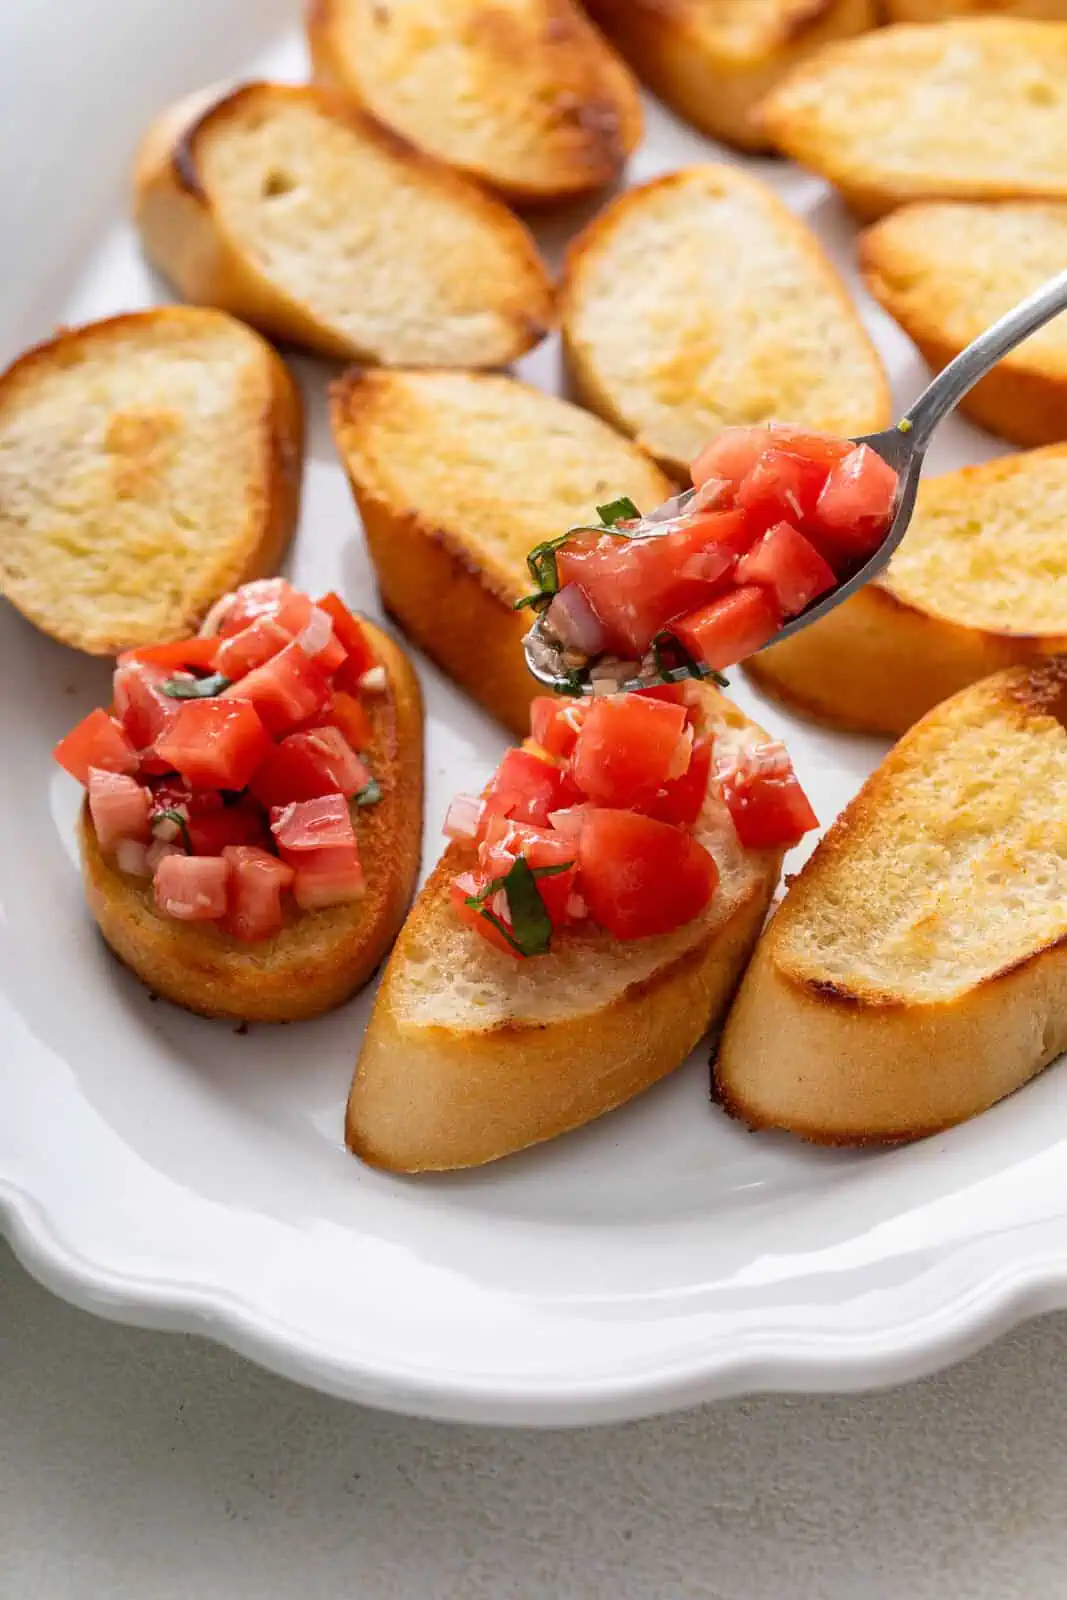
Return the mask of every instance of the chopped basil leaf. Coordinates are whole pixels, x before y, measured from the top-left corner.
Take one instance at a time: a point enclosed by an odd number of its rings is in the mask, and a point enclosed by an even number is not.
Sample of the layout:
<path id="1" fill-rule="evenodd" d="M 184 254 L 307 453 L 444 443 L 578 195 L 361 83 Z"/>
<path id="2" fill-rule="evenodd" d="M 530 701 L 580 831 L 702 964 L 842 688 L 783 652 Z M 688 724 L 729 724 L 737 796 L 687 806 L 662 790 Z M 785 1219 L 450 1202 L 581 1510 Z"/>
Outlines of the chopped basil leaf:
<path id="1" fill-rule="evenodd" d="M 354 798 L 358 806 L 367 806 L 379 803 L 382 798 L 382 790 L 376 779 L 372 778 L 363 788 L 357 792 Z"/>
<path id="2" fill-rule="evenodd" d="M 611 502 L 596 508 L 602 523 L 605 527 L 612 527 L 620 521 L 638 519 L 640 515 L 638 508 L 628 496 L 622 496 Z"/>
<path id="3" fill-rule="evenodd" d="M 673 683 L 689 678 L 700 680 L 711 680 L 721 687 L 728 687 L 729 680 L 719 671 L 699 664 L 676 637 L 667 630 L 663 630 L 652 639 L 651 648 L 656 667 L 663 682 Z"/>
<path id="4" fill-rule="evenodd" d="M 525 957 L 528 953 L 513 936 L 505 923 L 495 913 L 488 909 L 482 909 L 480 913 L 483 918 L 498 930 L 507 943 L 518 955 Z"/>
<path id="5" fill-rule="evenodd" d="M 188 818 L 184 810 L 180 808 L 168 808 L 153 814 L 153 821 L 170 821 L 177 825 L 181 834 L 185 848 L 190 855 L 194 853 L 190 835 L 188 829 Z"/>
<path id="6" fill-rule="evenodd" d="M 190 700 L 214 697 L 230 686 L 231 680 L 221 673 L 202 678 L 175 677 L 165 681 L 159 686 L 162 693 L 177 700 Z"/>
<path id="7" fill-rule="evenodd" d="M 467 897 L 464 904 L 474 909 L 503 934 L 510 946 L 524 957 L 548 953 L 553 926 L 536 885 L 537 878 L 557 875 L 571 869 L 575 863 L 569 862 L 531 869 L 524 857 L 519 855 L 506 875 L 490 881 L 477 895 Z M 510 932 L 503 922 L 486 904 L 500 889 L 505 893 L 512 926 Z"/>

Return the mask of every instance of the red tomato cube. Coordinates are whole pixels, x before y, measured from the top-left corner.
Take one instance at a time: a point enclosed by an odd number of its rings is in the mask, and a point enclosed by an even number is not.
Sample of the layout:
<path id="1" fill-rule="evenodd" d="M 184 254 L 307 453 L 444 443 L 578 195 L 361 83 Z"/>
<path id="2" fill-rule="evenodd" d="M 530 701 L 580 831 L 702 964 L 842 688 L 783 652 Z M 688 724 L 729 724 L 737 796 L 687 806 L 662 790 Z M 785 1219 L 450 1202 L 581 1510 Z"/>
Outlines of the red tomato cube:
<path id="1" fill-rule="evenodd" d="M 738 589 L 707 607 L 673 623 L 671 631 L 695 659 L 716 670 L 721 670 L 752 654 L 770 640 L 781 626 L 781 617 L 774 600 L 765 589 L 753 584 Z"/>
<path id="2" fill-rule="evenodd" d="M 88 785 L 90 768 L 128 774 L 135 773 L 140 765 L 138 755 L 122 724 L 99 707 L 90 713 L 54 747 L 53 758 L 81 783 Z"/>
<path id="3" fill-rule="evenodd" d="M 135 663 L 164 668 L 168 677 L 179 671 L 209 672 L 214 670 L 214 658 L 218 640 L 212 638 L 194 638 L 139 648 L 121 653 L 116 661 L 119 668 Z"/>
<path id="4" fill-rule="evenodd" d="M 174 722 L 180 708 L 180 702 L 164 694 L 160 686 L 173 676 L 173 671 L 160 665 L 131 658 L 119 664 L 113 677 L 113 701 L 115 714 L 121 721 L 133 745 L 139 750 L 146 750 Z"/>
<path id="5" fill-rule="evenodd" d="M 367 786 L 373 776 L 336 727 L 328 727 L 290 735 L 273 748 L 257 771 L 250 784 L 251 793 L 266 807 L 277 807 L 334 794 L 351 797 Z"/>
<path id="6" fill-rule="evenodd" d="M 254 707 L 246 702 L 219 697 L 181 702 L 177 717 L 156 743 L 156 752 L 193 787 L 236 790 L 243 789 L 272 748 L 271 740 Z"/>
<path id="7" fill-rule="evenodd" d="M 593 701 L 583 723 L 572 758 L 572 775 L 580 791 L 597 805 L 623 808 L 647 805 L 672 775 L 687 724 L 685 707 L 635 694 Z"/>
<path id="8" fill-rule="evenodd" d="M 736 501 L 738 509 L 743 513 L 754 538 L 783 519 L 799 526 L 812 516 L 827 477 L 826 467 L 803 457 L 772 447 L 763 453 L 738 487 Z"/>
<path id="9" fill-rule="evenodd" d="M 152 800 L 151 793 L 131 776 L 92 767 L 88 775 L 88 794 L 90 815 L 101 849 L 109 852 L 123 838 L 145 843 L 151 838 L 150 819 Z"/>
<path id="10" fill-rule="evenodd" d="M 550 874 L 536 879 L 537 888 L 553 926 L 560 929 L 573 921 L 568 908 L 577 880 L 577 844 L 555 833 L 495 816 L 490 818 L 478 851 L 479 865 L 485 882 L 506 876 L 520 854 L 533 872 L 546 868 L 552 869 Z"/>
<path id="11" fill-rule="evenodd" d="M 709 903 L 719 878 L 712 856 L 688 831 L 630 811 L 594 809 L 586 821 L 579 840 L 580 886 L 591 917 L 619 940 L 666 934 L 700 914 Z"/>
<path id="12" fill-rule="evenodd" d="M 559 759 L 566 759 L 573 750 L 581 724 L 588 709 L 584 701 L 550 696 L 538 696 L 531 702 L 531 738 L 550 755 Z"/>
<path id="13" fill-rule="evenodd" d="M 541 826 L 546 825 L 549 814 L 570 804 L 573 797 L 567 776 L 561 768 L 524 749 L 511 749 L 505 755 L 485 792 L 486 811 Z"/>
<path id="14" fill-rule="evenodd" d="M 268 841 L 266 821 L 260 808 L 252 802 L 243 800 L 238 803 L 209 810 L 190 811 L 184 831 L 194 854 L 198 856 L 223 855 L 228 848 L 242 846 L 264 846 Z"/>
<path id="15" fill-rule="evenodd" d="M 274 811 L 271 817 L 271 828 L 280 851 L 296 854 L 330 848 L 346 848 L 355 844 L 355 835 L 347 802 L 341 795 L 331 795 L 290 804 Z"/>
<path id="16" fill-rule="evenodd" d="M 711 777 L 712 757 L 712 742 L 706 739 L 698 739 L 694 744 L 688 769 L 681 776 L 666 783 L 646 809 L 653 816 L 665 822 L 684 827 L 692 827 L 699 817 L 704 805 Z"/>
<path id="17" fill-rule="evenodd" d="M 318 607 L 330 616 L 337 639 L 346 652 L 346 659 L 337 670 L 337 683 L 340 688 L 354 694 L 358 691 L 360 679 L 376 665 L 376 658 L 363 627 L 336 593 L 331 592 L 317 601 Z"/>
<path id="18" fill-rule="evenodd" d="M 691 472 L 693 485 L 698 489 L 711 479 L 724 480 L 735 488 L 752 468 L 769 443 L 768 429 L 764 426 L 724 428 L 699 454 L 692 463 Z"/>
<path id="19" fill-rule="evenodd" d="M 450 892 L 451 904 L 459 919 L 489 943 L 496 950 L 515 959 L 523 959 L 523 953 L 512 945 L 498 927 L 478 909 L 467 904 L 467 900 L 481 894 L 485 887 L 483 878 L 473 872 L 464 872 L 453 881 Z M 508 926 L 506 918 L 500 918 Z"/>
<path id="20" fill-rule="evenodd" d="M 360 700 L 353 695 L 337 689 L 329 698 L 319 714 L 309 726 L 314 727 L 334 727 L 338 729 L 352 750 L 358 752 L 366 749 L 372 743 L 373 729 L 369 715 Z"/>
<path id="21" fill-rule="evenodd" d="M 231 869 L 228 887 L 228 902 L 225 924 L 227 931 L 242 941 L 253 942 L 275 936 L 283 927 L 282 893 L 293 884 L 295 876 L 293 869 L 265 850 L 246 846 L 228 846 L 222 852 Z"/>
<path id="22" fill-rule="evenodd" d="M 217 920 L 226 915 L 231 864 L 221 857 L 192 857 L 176 853 L 165 856 L 156 869 L 154 880 L 154 894 L 157 907 L 168 916 L 183 921 Z"/>
<path id="23" fill-rule="evenodd" d="M 735 576 L 739 585 L 758 584 L 770 590 L 782 614 L 786 617 L 797 615 L 815 598 L 835 587 L 838 580 L 833 570 L 809 541 L 788 522 L 780 522 L 769 530 L 739 562 Z"/>
<path id="24" fill-rule="evenodd" d="M 270 616 L 292 637 L 305 626 L 310 615 L 312 603 L 308 596 L 299 592 L 283 577 L 250 581 L 234 592 L 223 605 L 217 633 L 223 639 L 238 633 L 259 618 Z"/>
<path id="25" fill-rule="evenodd" d="M 257 617 L 239 632 L 220 640 L 211 641 L 215 647 L 214 668 L 234 682 L 274 657 L 291 642 L 291 636 L 271 615 Z"/>
<path id="26" fill-rule="evenodd" d="M 276 736 L 292 731 L 301 724 L 320 714 L 330 696 L 329 679 L 294 641 L 261 666 L 256 668 L 223 692 L 222 698 L 248 701 L 254 706 L 266 728 Z"/>
<path id="27" fill-rule="evenodd" d="M 358 900 L 365 893 L 366 883 L 354 837 L 350 843 L 296 852 L 289 858 L 295 870 L 293 889 L 295 901 L 302 910 L 311 911 Z"/>
<path id="28" fill-rule="evenodd" d="M 818 501 L 812 537 L 824 542 L 828 553 L 840 560 L 859 560 L 871 555 L 886 535 L 892 520 L 898 488 L 898 474 L 868 445 L 854 448 L 830 473 Z"/>
<path id="29" fill-rule="evenodd" d="M 796 844 L 806 832 L 818 826 L 818 819 L 792 769 L 784 775 L 746 776 L 743 770 L 722 782 L 722 792 L 741 843 L 747 849 L 789 847 Z"/>

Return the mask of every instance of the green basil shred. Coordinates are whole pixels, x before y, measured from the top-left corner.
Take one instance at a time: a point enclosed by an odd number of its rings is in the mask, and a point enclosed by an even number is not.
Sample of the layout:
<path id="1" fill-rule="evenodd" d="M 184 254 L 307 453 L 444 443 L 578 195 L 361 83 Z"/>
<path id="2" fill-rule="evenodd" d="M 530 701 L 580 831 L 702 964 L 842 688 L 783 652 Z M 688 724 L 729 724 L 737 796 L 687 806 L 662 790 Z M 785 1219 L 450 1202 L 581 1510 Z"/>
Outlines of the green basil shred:
<path id="1" fill-rule="evenodd" d="M 547 953 L 550 947 L 552 925 L 537 885 L 537 879 L 557 875 L 572 868 L 575 863 L 569 862 L 531 869 L 524 857 L 520 855 L 506 874 L 491 881 L 477 895 L 466 897 L 465 904 L 476 911 L 501 933 L 511 948 L 524 958 Z M 504 891 L 511 920 L 511 930 L 486 904 L 500 890 Z"/>
<path id="2" fill-rule="evenodd" d="M 190 835 L 188 829 L 188 819 L 186 813 L 180 808 L 168 808 L 154 814 L 153 821 L 165 820 L 175 822 L 178 826 L 186 849 L 189 854 L 194 853 Z"/>
<path id="3" fill-rule="evenodd" d="M 366 785 L 354 795 L 357 806 L 369 806 L 379 803 L 382 798 L 382 790 L 377 780 L 372 777 Z"/>
<path id="4" fill-rule="evenodd" d="M 603 525 L 609 528 L 614 527 L 618 522 L 639 519 L 640 512 L 632 500 L 627 496 L 622 496 L 607 504 L 596 508 Z"/>
<path id="5" fill-rule="evenodd" d="M 588 532 L 600 534 L 606 531 L 617 531 L 620 537 L 628 537 L 624 530 L 615 528 L 619 522 L 640 518 L 639 510 L 629 497 L 623 496 L 596 509 L 601 522 L 597 525 L 581 525 L 573 527 L 564 534 L 540 544 L 531 550 L 527 558 L 527 565 L 537 588 L 514 604 L 514 610 L 520 610 L 529 607 L 535 610 L 543 610 L 560 589 L 556 558 L 557 551 L 580 533 Z"/>
<path id="6" fill-rule="evenodd" d="M 678 682 L 690 678 L 698 680 L 711 680 L 721 687 L 728 687 L 729 680 L 719 671 L 700 665 L 676 637 L 667 630 L 663 630 L 652 639 L 651 650 L 661 681 L 668 683 Z"/>
<path id="7" fill-rule="evenodd" d="M 204 678 L 194 678 L 174 677 L 165 681 L 159 686 L 162 693 L 177 700 L 189 700 L 209 698 L 217 695 L 230 686 L 231 680 L 220 672 Z"/>

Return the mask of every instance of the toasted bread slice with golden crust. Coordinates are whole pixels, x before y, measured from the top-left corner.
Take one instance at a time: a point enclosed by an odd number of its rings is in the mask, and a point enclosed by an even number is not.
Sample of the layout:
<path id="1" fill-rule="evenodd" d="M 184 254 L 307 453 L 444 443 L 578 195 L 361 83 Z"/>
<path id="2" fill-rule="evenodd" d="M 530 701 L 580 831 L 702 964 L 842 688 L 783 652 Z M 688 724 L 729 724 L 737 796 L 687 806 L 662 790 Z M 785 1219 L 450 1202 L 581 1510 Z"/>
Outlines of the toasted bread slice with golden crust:
<path id="1" fill-rule="evenodd" d="M 368 638 L 387 674 L 387 690 L 366 699 L 373 735 L 365 757 L 383 792 L 378 804 L 351 810 L 368 887 L 360 901 L 306 913 L 290 904 L 286 928 L 274 938 L 253 944 L 239 941 L 212 924 L 179 922 L 155 911 L 151 884 L 124 874 L 101 851 L 85 803 L 79 828 L 84 884 L 90 910 L 109 946 L 155 993 L 202 1015 L 252 1022 L 288 1022 L 315 1016 L 340 1004 L 362 987 L 385 957 L 407 912 L 417 878 L 421 842 L 423 767 L 421 694 L 412 666 L 399 646 L 375 625 L 362 618 Z"/>
<path id="2" fill-rule="evenodd" d="M 1067 23 L 984 17 L 927 25 L 888 27 L 826 49 L 786 77 L 759 106 L 757 115 L 776 146 L 795 160 L 830 180 L 858 216 L 871 219 L 915 199 L 964 199 L 1067 198 Z"/>
<path id="3" fill-rule="evenodd" d="M 629 434 L 680 478 L 708 439 L 726 425 L 786 420 L 848 437 L 876 430 L 891 423 L 891 396 L 882 363 L 838 276 L 810 230 L 788 210 L 769 187 L 731 167 L 711 165 L 685 169 L 629 191 L 601 213 L 570 248 L 563 287 L 562 322 L 566 360 L 583 403 Z"/>
<path id="4" fill-rule="evenodd" d="M 1034 19 L 1059 21 L 1067 20 L 1067 0 L 882 0 L 882 10 L 886 23 L 933 23 L 963 16 L 1015 16 Z"/>
<path id="5" fill-rule="evenodd" d="M 187 637 L 222 593 L 277 569 L 294 528 L 299 508 L 303 428 L 300 396 L 283 362 L 259 334 L 216 310 L 163 307 L 65 330 L 19 357 L 0 378 L 0 591 L 38 628 L 69 645 L 95 655 Z"/>
<path id="6" fill-rule="evenodd" d="M 519 962 L 499 953 L 457 917 L 449 902 L 450 882 L 474 863 L 471 845 L 450 845 L 412 909 L 387 966 L 357 1064 L 348 1107 L 345 1136 L 352 1151 L 374 1165 L 405 1173 L 480 1165 L 571 1130 L 620 1105 L 674 1070 L 725 1011 L 762 923 L 780 871 L 781 851 L 746 852 L 712 796 L 697 834 L 714 855 L 721 879 L 706 912 L 667 936 L 618 943 L 605 933 L 556 935 L 550 954 Z M 741 712 L 712 688 L 701 690 L 706 727 L 752 727 Z"/>
<path id="7" fill-rule="evenodd" d="M 929 364 L 939 371 L 987 327 L 1067 265 L 1067 200 L 1062 202 L 940 203 L 917 204 L 895 211 L 860 236 L 860 259 L 868 289 L 912 338 Z M 1000 361 L 961 401 L 961 409 L 982 425 L 1021 446 L 1037 446 L 1067 438 L 1067 318 L 1055 319 Z"/>
<path id="8" fill-rule="evenodd" d="M 1067 789 L 1067 662 L 1061 659 L 998 673 L 940 705 L 903 737 L 833 826 L 788 892 L 760 942 L 722 1036 L 715 1068 L 716 1091 L 726 1108 L 753 1127 L 779 1127 L 823 1143 L 875 1143 L 916 1138 L 973 1117 L 1025 1083 L 1067 1047 L 1067 811 L 1060 798 Z"/>
<path id="9" fill-rule="evenodd" d="M 788 70 L 828 43 L 853 36 L 874 26 L 877 20 L 876 0 L 774 0 L 757 6 L 747 0 L 631 0 L 586 0 L 587 9 L 633 66 L 636 72 L 669 106 L 710 136 L 752 151 L 767 147 L 767 134 L 751 116 L 754 107 Z"/>
<path id="10" fill-rule="evenodd" d="M 816 720 L 855 731 L 899 734 L 939 702 L 978 679 L 1010 665 L 1067 651 L 1067 444 L 994 460 L 922 482 L 913 523 L 887 572 L 813 626 L 749 659 L 745 668 L 762 689 Z"/>
<path id="11" fill-rule="evenodd" d="M 186 299 L 227 309 L 272 336 L 339 359 L 481 367 L 506 364 L 540 341 L 553 320 L 553 291 L 533 241 L 522 223 L 478 185 L 406 144 L 339 95 L 320 87 L 258 83 L 195 96 L 166 112 L 147 132 L 135 172 L 135 214 L 148 255 Z"/>
<path id="12" fill-rule="evenodd" d="M 646 511 L 670 496 L 673 486 L 641 451 L 588 413 L 505 376 L 416 371 L 351 371 L 332 387 L 332 431 L 361 513 L 384 604 L 421 648 L 450 676 L 518 736 L 528 732 L 530 699 L 540 690 L 526 668 L 522 645 L 531 617 L 513 606 L 532 586 L 525 558 L 533 547 L 595 517 L 595 507 L 625 493 Z"/>
<path id="13" fill-rule="evenodd" d="M 397 6 L 377 0 L 309 0 L 307 31 L 316 80 L 337 88 L 414 145 L 520 203 L 560 200 L 600 187 L 614 180 L 642 135 L 639 92 L 628 70 L 572 0 L 448 0 L 409 0 Z"/>

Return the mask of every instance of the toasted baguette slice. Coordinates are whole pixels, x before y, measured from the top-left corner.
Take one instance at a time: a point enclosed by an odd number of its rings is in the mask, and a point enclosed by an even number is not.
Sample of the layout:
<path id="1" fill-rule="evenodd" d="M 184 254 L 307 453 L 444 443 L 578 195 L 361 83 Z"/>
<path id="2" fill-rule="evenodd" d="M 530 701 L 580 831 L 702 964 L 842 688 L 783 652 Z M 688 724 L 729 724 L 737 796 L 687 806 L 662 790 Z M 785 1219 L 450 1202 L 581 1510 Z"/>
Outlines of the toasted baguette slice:
<path id="1" fill-rule="evenodd" d="M 273 336 L 337 358 L 479 367 L 506 364 L 539 341 L 552 321 L 553 291 L 530 234 L 518 220 L 479 186 L 412 148 L 335 94 L 321 88 L 258 83 L 181 102 L 153 124 L 142 146 L 135 175 L 135 214 L 148 255 L 187 299 L 228 309 Z"/>
<path id="2" fill-rule="evenodd" d="M 913 523 L 888 572 L 808 629 L 748 660 L 746 669 L 762 689 L 818 721 L 855 731 L 901 733 L 939 702 L 971 683 L 1004 667 L 1067 651 L 1067 444 L 1008 457 L 923 482 Z"/>
<path id="3" fill-rule="evenodd" d="M 620 943 L 603 933 L 557 936 L 550 954 L 520 963 L 496 951 L 457 917 L 450 903 L 450 881 L 475 863 L 471 845 L 450 845 L 413 907 L 386 969 L 358 1061 L 348 1106 L 346 1136 L 350 1148 L 369 1163 L 397 1171 L 443 1170 L 486 1163 L 579 1126 L 625 1102 L 675 1069 L 725 1011 L 763 921 L 780 870 L 781 851 L 745 852 L 728 821 L 722 826 L 722 801 L 711 796 L 698 836 L 715 855 L 720 883 L 705 913 L 667 936 Z M 752 728 L 741 712 L 711 688 L 700 694 L 707 728 Z"/>
<path id="4" fill-rule="evenodd" d="M 572 0 L 511 0 L 505 5 L 486 6 L 485 0 L 413 0 L 391 8 L 376 0 L 310 0 L 307 16 L 308 40 L 317 81 L 336 87 L 414 145 L 521 203 L 560 200 L 612 182 L 641 137 L 642 122 L 638 90 L 629 72 Z"/>
<path id="5" fill-rule="evenodd" d="M 783 419 L 848 436 L 877 430 L 891 421 L 891 397 L 882 364 L 842 285 L 813 235 L 764 184 L 730 167 L 710 165 L 680 171 L 625 193 L 590 225 L 570 249 L 565 278 L 562 315 L 565 351 L 573 381 L 584 403 L 635 438 L 673 473 L 687 476 L 688 462 L 723 425 Z"/>
<path id="6" fill-rule="evenodd" d="M 882 0 L 882 9 L 885 20 L 892 23 L 927 23 L 938 22 L 965 15 L 1007 15 L 1042 20 L 1067 21 L 1067 0 Z"/>
<path id="7" fill-rule="evenodd" d="M 912 1139 L 964 1121 L 1021 1086 L 1067 1046 L 1067 736 L 1067 663 L 1063 659 L 1008 670 L 970 687 L 931 712 L 898 743 L 829 832 L 786 896 L 758 947 L 723 1034 L 715 1068 L 715 1086 L 726 1108 L 752 1126 L 784 1128 L 821 1143 L 865 1143 Z"/>
<path id="8" fill-rule="evenodd" d="M 796 161 L 830 179 L 856 214 L 871 219 L 913 199 L 960 199 L 1067 198 L 1067 24 L 1004 18 L 970 18 L 929 26 L 893 26 L 828 48 L 794 71 L 763 102 L 758 113 L 773 142 Z"/>
<path id="9" fill-rule="evenodd" d="M 677 0 L 586 0 L 588 10 L 648 85 L 677 112 L 712 137 L 753 151 L 766 147 L 768 137 L 751 112 L 786 71 L 827 43 L 853 36 L 876 25 L 876 0 L 774 0 L 755 6 L 748 0 Z"/>
<path id="10" fill-rule="evenodd" d="M 53 339 L 26 352 L 0 377 L 0 591 L 37 627 L 68 645 L 96 655 L 189 636 L 220 595 L 255 577 L 275 572 L 293 531 L 299 507 L 303 423 L 299 394 L 283 362 L 258 334 L 218 311 L 165 307 L 60 331 Z"/>
<path id="11" fill-rule="evenodd" d="M 378 805 L 351 808 L 368 887 L 360 901 L 306 913 L 290 905 L 288 925 L 273 939 L 253 944 L 238 941 L 212 924 L 180 923 L 155 911 L 151 884 L 125 875 L 102 854 L 85 805 L 78 828 L 87 904 L 109 946 L 153 991 L 199 1014 L 251 1022 L 287 1022 L 315 1016 L 340 1004 L 364 985 L 386 955 L 404 918 L 414 890 L 420 858 L 422 814 L 422 706 L 418 682 L 406 655 L 385 633 L 364 619 L 367 635 L 387 673 L 388 691 L 367 699 L 373 737 L 365 757 L 383 792 Z"/>
<path id="12" fill-rule="evenodd" d="M 899 210 L 867 230 L 860 240 L 861 263 L 869 290 L 912 338 L 929 364 L 939 371 L 990 324 L 1067 265 L 1067 202 L 919 203 Z M 1041 445 L 1067 438 L 1067 319 L 1057 318 L 1003 359 L 961 402 L 961 408 L 980 424 L 1021 446 Z"/>
<path id="13" fill-rule="evenodd" d="M 584 411 L 505 376 L 428 372 L 352 371 L 334 385 L 331 396 L 332 430 L 361 514 L 385 606 L 426 653 L 482 705 L 520 737 L 528 731 L 530 699 L 539 689 L 527 671 L 521 645 L 531 617 L 513 606 L 532 586 L 525 558 L 533 547 L 595 517 L 595 506 L 627 493 L 643 510 L 659 504 L 673 492 L 672 484 L 627 440 Z"/>

